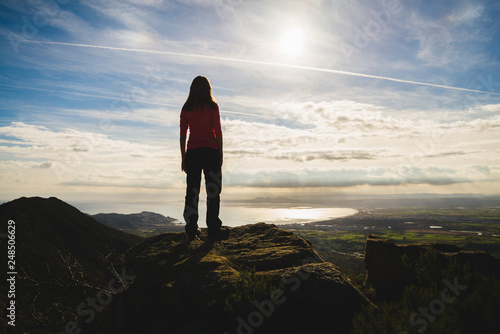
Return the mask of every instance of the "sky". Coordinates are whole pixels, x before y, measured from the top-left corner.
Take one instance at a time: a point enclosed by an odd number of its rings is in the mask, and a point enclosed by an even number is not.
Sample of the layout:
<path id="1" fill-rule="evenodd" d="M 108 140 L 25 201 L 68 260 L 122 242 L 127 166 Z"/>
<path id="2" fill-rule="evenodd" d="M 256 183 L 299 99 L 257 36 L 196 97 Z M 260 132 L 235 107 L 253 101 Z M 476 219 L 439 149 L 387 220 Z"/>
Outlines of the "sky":
<path id="1" fill-rule="evenodd" d="M 194 76 L 203 75 L 211 80 L 214 95 L 220 106 L 224 139 L 223 204 L 250 202 L 266 206 L 284 199 L 297 205 L 318 203 L 335 208 L 335 198 L 366 196 L 418 194 L 500 194 L 500 2 L 471 0 L 358 0 L 342 1 L 144 0 L 106 1 L 46 0 L 0 0 L 0 200 L 7 201 L 23 196 L 57 197 L 72 203 L 80 203 L 90 212 L 151 210 L 178 217 L 185 190 L 185 175 L 180 169 L 179 114 Z"/>

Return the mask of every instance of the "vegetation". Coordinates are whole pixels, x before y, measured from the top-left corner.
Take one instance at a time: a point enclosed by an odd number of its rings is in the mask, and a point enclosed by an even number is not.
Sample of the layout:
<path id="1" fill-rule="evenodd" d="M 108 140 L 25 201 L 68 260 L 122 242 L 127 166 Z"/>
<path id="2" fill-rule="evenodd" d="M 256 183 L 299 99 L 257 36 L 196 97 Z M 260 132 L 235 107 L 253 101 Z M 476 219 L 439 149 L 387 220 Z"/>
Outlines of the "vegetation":
<path id="1" fill-rule="evenodd" d="M 253 302 L 257 300 L 258 301 L 265 299 L 269 299 L 272 292 L 280 287 L 283 291 L 283 283 L 277 284 L 268 276 L 262 276 L 256 275 L 255 267 L 251 269 L 240 269 L 239 272 L 241 278 L 233 284 L 233 291 L 225 298 L 225 307 L 224 311 L 230 314 L 237 314 L 239 313 L 244 314 L 250 312 L 254 306 Z"/>
<path id="2" fill-rule="evenodd" d="M 356 256 L 364 253 L 364 243 L 368 234 L 372 234 L 401 243 L 430 242 L 454 244 L 460 247 L 478 249 L 489 253 L 495 257 L 500 258 L 500 207 L 479 207 L 475 208 L 434 209 L 430 208 L 366 210 L 355 216 L 336 219 L 327 223 L 317 224 L 307 224 L 303 226 L 289 225 L 283 227 L 293 230 L 294 233 L 312 241 L 316 249 L 323 251 L 323 256 L 329 257 L 332 252 L 348 253 Z M 440 229 L 430 229 L 432 225 L 440 226 Z M 334 231 L 327 229 L 335 225 Z"/>
<path id="3" fill-rule="evenodd" d="M 370 210 L 368 217 L 361 221 L 369 226 L 376 226 L 372 229 L 366 229 L 357 220 L 346 218 L 349 224 L 340 224 L 335 231 L 320 229 L 320 226 L 305 225 L 301 228 L 290 226 L 295 234 L 311 241 L 315 249 L 324 259 L 337 265 L 369 298 L 374 297 L 374 289 L 365 282 L 366 274 L 363 258 L 367 234 L 372 234 L 401 243 L 431 242 L 451 244 L 466 248 L 471 248 L 485 251 L 495 257 L 500 259 L 500 238 L 496 236 L 500 231 L 500 207 L 485 207 L 484 208 L 426 209 L 396 210 L 390 209 Z M 392 327 L 377 327 L 380 332 L 398 333 L 398 331 L 408 331 L 408 317 L 413 311 L 415 300 L 423 305 L 425 297 L 430 298 L 436 288 L 427 287 L 425 288 L 410 287 L 404 296 L 405 300 L 398 303 L 380 305 L 379 309 L 384 310 L 376 315 L 385 314 L 392 315 L 390 319 L 386 319 L 387 323 L 399 323 L 402 328 Z M 403 224 L 408 221 L 417 224 L 423 221 L 428 225 L 439 225 L 455 231 L 490 231 L 481 235 L 477 233 L 463 233 L 429 229 L 424 231 L 415 229 L 413 224 Z M 490 285 L 500 291 L 498 283 L 484 277 L 476 277 L 473 279 L 481 284 L 483 289 Z M 365 315 L 370 314 L 374 316 L 376 309 L 371 309 L 366 311 Z M 476 292 L 470 300 L 484 296 Z M 372 333 L 361 330 L 362 326 L 358 326 L 358 333 Z M 487 301 L 484 306 L 485 312 L 489 305 Z M 469 303 L 465 300 L 462 306 L 466 307 Z M 495 296 L 491 295 L 490 302 L 495 300 Z M 429 326 L 429 330 L 437 325 Z M 427 304 L 436 297 L 432 297 Z M 450 307 L 448 312 L 454 309 Z M 397 316 L 401 317 L 398 321 Z M 357 228 L 354 223 L 358 224 Z"/>
<path id="4" fill-rule="evenodd" d="M 366 307 L 354 318 L 352 334 L 391 333 L 474 333 L 480 328 L 483 333 L 500 333 L 500 320 L 498 316 L 500 312 L 500 283 L 498 279 L 471 271 L 469 264 L 454 260 L 444 267 L 440 266 L 437 260 L 436 253 L 430 251 L 422 254 L 416 261 L 409 261 L 406 257 L 403 261 L 413 276 L 417 278 L 418 283 L 406 287 L 400 300 L 392 302 L 381 302 L 377 307 L 371 306 Z"/>
<path id="5" fill-rule="evenodd" d="M 341 268 L 344 273 L 358 286 L 364 286 L 365 272 L 363 260 L 364 244 L 365 236 L 358 236 L 364 240 L 352 240 L 344 235 L 339 235 L 335 233 L 329 232 L 310 230 L 301 230 L 299 231 L 294 231 L 294 233 L 312 242 L 314 248 L 323 259 L 336 265 Z"/>
<path id="6" fill-rule="evenodd" d="M 65 326 L 70 320 L 78 324 L 82 321 L 75 316 L 75 308 L 89 297 L 94 297 L 99 290 L 107 287 L 107 283 L 112 276 L 109 269 L 116 257 L 131 246 L 141 241 L 140 237 L 132 235 L 104 226 L 75 208 L 55 198 L 46 199 L 37 197 L 22 198 L 0 205 L 0 218 L 4 221 L 15 220 L 17 233 L 16 244 L 16 265 L 18 274 L 16 278 L 16 303 L 17 307 L 16 328 L 19 332 L 43 333 L 64 331 Z M 6 280 L 1 280 L 0 287 L 3 291 L 7 291 Z M 6 327 L 6 323 L 0 322 L 0 332 Z M 6 233 L 4 223 L 0 228 L 0 233 Z M 1 298 L 0 304 L 5 310 L 5 301 Z"/>

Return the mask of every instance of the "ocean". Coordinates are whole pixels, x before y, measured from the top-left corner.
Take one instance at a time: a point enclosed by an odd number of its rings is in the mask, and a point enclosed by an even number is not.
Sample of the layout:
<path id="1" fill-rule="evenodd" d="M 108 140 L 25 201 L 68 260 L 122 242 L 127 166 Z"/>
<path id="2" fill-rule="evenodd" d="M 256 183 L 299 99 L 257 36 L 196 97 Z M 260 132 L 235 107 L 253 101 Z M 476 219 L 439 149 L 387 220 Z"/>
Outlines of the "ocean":
<path id="1" fill-rule="evenodd" d="M 293 206 L 287 207 L 280 205 L 279 207 L 273 206 L 268 207 L 262 206 L 229 203 L 222 203 L 219 216 L 223 222 L 223 226 L 231 226 L 231 227 L 262 222 L 276 224 L 305 223 L 332 219 L 356 214 L 357 210 L 350 208 L 336 208 L 301 206 Z M 135 201 L 127 203 L 123 202 L 110 204 L 110 203 L 85 202 L 73 203 L 78 209 L 88 214 L 107 213 L 118 213 L 122 214 L 139 213 L 143 211 L 149 211 L 154 212 L 177 219 L 182 223 L 184 223 L 182 216 L 183 204 L 181 201 L 157 203 Z M 204 200 L 200 200 L 199 207 L 199 227 L 206 227 L 205 222 L 206 204 Z"/>

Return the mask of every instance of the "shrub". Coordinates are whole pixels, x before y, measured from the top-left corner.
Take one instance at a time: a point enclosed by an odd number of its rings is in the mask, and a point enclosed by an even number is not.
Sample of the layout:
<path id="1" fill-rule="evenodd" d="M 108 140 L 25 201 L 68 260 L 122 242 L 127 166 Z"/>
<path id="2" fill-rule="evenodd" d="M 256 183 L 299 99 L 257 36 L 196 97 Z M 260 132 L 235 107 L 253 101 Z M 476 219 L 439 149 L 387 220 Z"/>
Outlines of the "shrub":
<path id="1" fill-rule="evenodd" d="M 365 334 L 374 333 L 473 333 L 479 330 L 484 333 L 500 333 L 500 279 L 472 271 L 469 264 L 454 259 L 444 265 L 439 261 L 435 252 L 428 251 L 423 253 L 413 261 L 403 257 L 403 262 L 417 283 L 406 286 L 399 301 L 391 302 L 383 302 L 376 306 L 366 307 L 356 316 L 353 322 L 352 333 Z"/>

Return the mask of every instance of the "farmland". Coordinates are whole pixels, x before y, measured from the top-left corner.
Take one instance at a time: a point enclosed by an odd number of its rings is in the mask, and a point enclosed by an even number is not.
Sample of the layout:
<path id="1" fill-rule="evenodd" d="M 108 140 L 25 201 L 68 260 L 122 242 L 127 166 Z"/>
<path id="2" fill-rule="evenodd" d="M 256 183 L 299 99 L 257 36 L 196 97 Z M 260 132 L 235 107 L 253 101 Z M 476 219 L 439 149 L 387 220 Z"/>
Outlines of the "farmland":
<path id="1" fill-rule="evenodd" d="M 351 216 L 307 224 L 292 224 L 279 226 L 292 231 L 296 234 L 310 240 L 318 253 L 328 261 L 334 262 L 344 269 L 353 279 L 362 281 L 364 277 L 363 259 L 366 236 L 370 234 L 386 238 L 398 243 L 431 242 L 453 244 L 462 247 L 483 250 L 500 259 L 500 207 L 494 206 L 472 208 L 449 208 L 441 209 L 423 208 L 401 209 L 369 209 L 359 210 L 357 214 Z"/>

